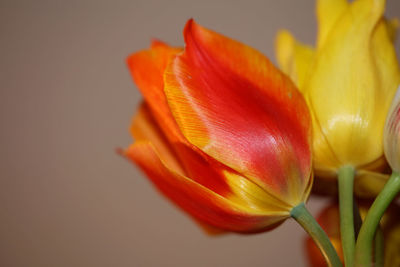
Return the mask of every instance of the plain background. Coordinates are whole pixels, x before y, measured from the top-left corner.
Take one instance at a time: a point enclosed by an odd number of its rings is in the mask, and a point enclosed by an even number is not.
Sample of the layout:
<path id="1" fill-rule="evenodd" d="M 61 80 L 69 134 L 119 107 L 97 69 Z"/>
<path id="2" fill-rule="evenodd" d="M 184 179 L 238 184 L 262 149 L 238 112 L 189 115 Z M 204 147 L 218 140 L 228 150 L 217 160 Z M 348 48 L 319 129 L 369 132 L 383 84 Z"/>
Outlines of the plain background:
<path id="1" fill-rule="evenodd" d="M 306 266 L 303 250 L 304 232 L 291 219 L 272 232 L 250 236 L 228 235 L 216 238 L 207 237 L 188 217 L 162 198 L 136 168 L 115 153 L 115 148 L 127 146 L 131 141 L 128 131 L 131 118 L 140 100 L 140 96 L 126 68 L 125 59 L 129 54 L 147 47 L 153 36 L 175 45 L 183 45 L 182 30 L 187 19 L 193 17 L 201 24 L 257 48 L 274 60 L 273 43 L 278 28 L 288 28 L 301 41 L 314 43 L 316 28 L 313 1 L 284 0 L 242 1 L 166 1 L 160 0 L 134 1 L 8 1 L 0 0 L 0 218 L 0 266 L 196 266 Z M 400 1 L 388 0 L 387 15 L 400 17 Z M 313 198 L 309 205 L 315 214 L 327 200 Z"/>

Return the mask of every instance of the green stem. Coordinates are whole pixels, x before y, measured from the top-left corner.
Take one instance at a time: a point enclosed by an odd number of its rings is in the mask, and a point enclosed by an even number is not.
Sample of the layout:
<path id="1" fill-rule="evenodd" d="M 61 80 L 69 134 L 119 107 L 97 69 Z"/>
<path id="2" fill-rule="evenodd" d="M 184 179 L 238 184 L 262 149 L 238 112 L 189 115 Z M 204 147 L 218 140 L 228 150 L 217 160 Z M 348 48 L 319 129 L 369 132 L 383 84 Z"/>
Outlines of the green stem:
<path id="1" fill-rule="evenodd" d="M 383 267 L 384 265 L 384 238 L 382 229 L 379 227 L 378 227 L 375 235 L 374 246 L 374 255 L 375 267 Z"/>
<path id="2" fill-rule="evenodd" d="M 397 172 L 393 172 L 390 178 L 387 182 L 382 190 L 378 195 L 369 210 L 362 226 L 357 240 L 355 253 L 356 259 L 356 266 L 361 266 L 363 267 L 372 266 L 372 245 L 375 233 L 378 226 L 381 218 L 389 205 L 395 197 L 400 190 L 400 176 Z"/>
<path id="3" fill-rule="evenodd" d="M 357 204 L 356 201 L 353 201 L 353 207 L 354 225 L 355 239 L 356 241 L 362 224 L 362 220 L 360 212 Z"/>
<path id="4" fill-rule="evenodd" d="M 343 251 L 345 266 L 353 266 L 355 246 L 354 220 L 353 205 L 353 195 L 354 173 L 354 168 L 350 166 L 344 166 L 339 169 L 338 176 L 339 198 L 340 222 L 340 228 Z"/>
<path id="5" fill-rule="evenodd" d="M 336 267 L 341 267 L 342 264 L 339 258 L 335 249 L 324 231 L 305 207 L 304 202 L 295 207 L 291 211 L 291 217 L 295 219 L 311 237 L 319 248 L 321 252 L 326 260 L 329 266 Z"/>

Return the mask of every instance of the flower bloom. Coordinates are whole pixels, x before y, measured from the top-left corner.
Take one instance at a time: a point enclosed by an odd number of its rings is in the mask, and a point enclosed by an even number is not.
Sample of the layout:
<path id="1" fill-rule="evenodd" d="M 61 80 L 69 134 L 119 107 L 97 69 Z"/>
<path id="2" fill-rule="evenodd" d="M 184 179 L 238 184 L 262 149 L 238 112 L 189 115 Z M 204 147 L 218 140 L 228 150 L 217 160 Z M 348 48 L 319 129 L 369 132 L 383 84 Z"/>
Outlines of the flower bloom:
<path id="1" fill-rule="evenodd" d="M 396 94 L 389 112 L 387 118 L 384 131 L 384 147 L 385 155 L 389 164 L 393 171 L 400 172 L 400 86 Z"/>
<path id="2" fill-rule="evenodd" d="M 290 210 L 307 199 L 312 184 L 311 163 L 311 120 L 306 103 L 290 79 L 273 66 L 269 60 L 254 49 L 202 27 L 190 20 L 184 29 L 185 49 L 174 48 L 158 41 L 153 42 L 150 49 L 133 54 L 128 59 L 128 64 L 135 82 L 144 97 L 144 103 L 134 118 L 131 131 L 136 142 L 122 153 L 137 164 L 161 192 L 200 223 L 224 230 L 243 233 L 264 231 L 278 225 L 290 216 Z"/>
<path id="3" fill-rule="evenodd" d="M 345 0 L 317 0 L 318 33 L 317 44 L 315 48 L 298 43 L 287 31 L 280 32 L 277 39 L 277 57 L 282 70 L 289 75 L 299 87 L 305 97 L 310 109 L 313 123 L 313 147 L 315 172 L 317 176 L 328 177 L 334 177 L 338 169 L 345 165 L 350 165 L 357 169 L 357 175 L 362 175 L 382 177 L 372 171 L 379 171 L 386 165 L 383 154 L 383 130 L 386 116 L 397 87 L 400 81 L 400 73 L 393 43 L 397 21 L 388 21 L 383 16 L 385 4 L 385 0 L 357 0 L 349 3 Z"/>

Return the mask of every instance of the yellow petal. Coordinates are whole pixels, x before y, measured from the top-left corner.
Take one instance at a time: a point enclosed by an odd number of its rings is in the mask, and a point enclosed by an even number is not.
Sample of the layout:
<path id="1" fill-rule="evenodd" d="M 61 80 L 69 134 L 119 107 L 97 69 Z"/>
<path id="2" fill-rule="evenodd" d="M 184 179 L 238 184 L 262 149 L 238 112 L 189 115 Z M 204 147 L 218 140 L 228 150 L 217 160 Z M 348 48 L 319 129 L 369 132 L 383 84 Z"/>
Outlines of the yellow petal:
<path id="1" fill-rule="evenodd" d="M 400 255 L 399 251 L 400 243 L 400 224 L 397 224 L 397 225 L 393 227 L 385 237 L 385 259 L 384 257 L 385 266 L 400 266 Z"/>
<path id="2" fill-rule="evenodd" d="M 317 47 L 321 47 L 327 37 L 333 26 L 340 16 L 341 16 L 348 6 L 347 0 L 317 0 L 317 8 L 318 30 L 318 34 Z"/>
<path id="3" fill-rule="evenodd" d="M 354 190 L 356 195 L 361 198 L 372 198 L 376 197 L 383 188 L 390 175 L 381 173 L 363 170 L 360 170 L 357 174 L 354 181 Z"/>
<path id="4" fill-rule="evenodd" d="M 304 90 L 313 116 L 315 165 L 316 169 L 334 170 L 344 164 L 350 164 L 356 167 L 367 165 L 381 157 L 383 152 L 382 137 L 383 127 L 388 109 L 400 78 L 398 64 L 388 28 L 383 19 L 383 13 L 384 1 L 376 1 L 360 0 L 352 3 L 340 17 L 330 31 L 323 44 L 317 52 L 313 70 Z"/>
<path id="5" fill-rule="evenodd" d="M 397 18 L 396 18 L 389 20 L 385 19 L 384 22 L 384 23 L 386 27 L 390 38 L 393 43 L 395 42 L 397 35 L 397 31 L 399 26 L 399 22 Z"/>
<path id="6" fill-rule="evenodd" d="M 293 206 L 293 203 L 288 204 L 270 194 L 259 186 L 250 180 L 234 172 L 224 171 L 224 176 L 226 177 L 226 181 L 230 188 L 232 193 L 228 198 L 232 201 L 240 204 L 244 207 L 250 212 L 253 210 L 258 211 L 285 211 L 290 212 Z"/>
<path id="7" fill-rule="evenodd" d="M 295 39 L 287 30 L 282 30 L 278 32 L 275 46 L 276 46 L 277 61 L 281 69 L 286 74 L 292 79 L 301 91 L 304 85 L 305 80 L 308 76 L 313 61 L 314 53 L 313 48 L 309 46 L 302 44 Z"/>

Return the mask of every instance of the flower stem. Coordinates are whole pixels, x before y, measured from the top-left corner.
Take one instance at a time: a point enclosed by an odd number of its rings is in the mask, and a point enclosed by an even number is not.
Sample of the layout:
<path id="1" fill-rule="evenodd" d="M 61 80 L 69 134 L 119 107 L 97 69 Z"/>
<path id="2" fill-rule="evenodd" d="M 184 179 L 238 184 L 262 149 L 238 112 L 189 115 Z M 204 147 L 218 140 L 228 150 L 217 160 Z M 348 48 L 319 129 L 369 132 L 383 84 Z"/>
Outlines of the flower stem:
<path id="1" fill-rule="evenodd" d="M 354 225 L 355 239 L 356 241 L 362 224 L 362 220 L 360 212 L 357 204 L 356 201 L 353 201 L 353 207 Z"/>
<path id="2" fill-rule="evenodd" d="M 353 195 L 354 173 L 354 168 L 350 166 L 344 166 L 339 169 L 338 176 L 339 198 L 340 222 L 340 228 L 344 259 L 346 266 L 353 266 L 355 246 L 354 220 L 353 205 Z"/>
<path id="3" fill-rule="evenodd" d="M 375 267 L 383 267 L 384 265 L 384 238 L 382 229 L 379 226 L 376 231 L 374 243 L 374 255 Z"/>
<path id="4" fill-rule="evenodd" d="M 295 207 L 291 211 L 291 217 L 295 219 L 311 237 L 319 248 L 329 266 L 336 267 L 341 267 L 342 264 L 339 258 L 335 249 L 324 231 L 305 207 L 304 202 Z"/>
<path id="5" fill-rule="evenodd" d="M 400 190 L 400 177 L 399 173 L 393 172 L 390 178 L 387 182 L 382 190 L 376 198 L 374 202 L 369 210 L 362 226 L 357 240 L 355 253 L 356 259 L 356 266 L 361 266 L 363 267 L 372 266 L 372 245 L 376 230 L 379 224 L 380 220 L 384 213 L 387 208 L 392 201 Z"/>

